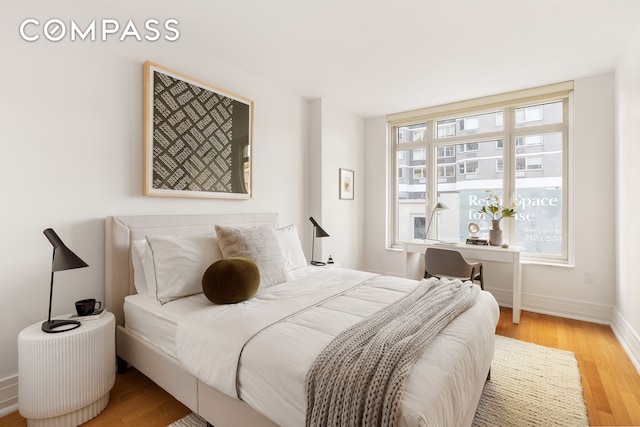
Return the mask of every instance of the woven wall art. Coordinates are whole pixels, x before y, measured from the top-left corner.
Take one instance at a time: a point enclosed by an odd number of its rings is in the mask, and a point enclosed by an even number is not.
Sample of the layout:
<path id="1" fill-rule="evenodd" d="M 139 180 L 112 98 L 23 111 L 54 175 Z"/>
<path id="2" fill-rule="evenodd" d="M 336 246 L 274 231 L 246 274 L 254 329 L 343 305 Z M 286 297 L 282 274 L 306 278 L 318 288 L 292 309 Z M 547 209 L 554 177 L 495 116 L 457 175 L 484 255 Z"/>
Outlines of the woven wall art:
<path id="1" fill-rule="evenodd" d="M 161 67 L 147 61 L 144 68 L 145 88 L 144 194 L 155 196 L 216 197 L 245 199 L 251 197 L 251 162 L 253 101 L 223 91 L 207 84 Z"/>

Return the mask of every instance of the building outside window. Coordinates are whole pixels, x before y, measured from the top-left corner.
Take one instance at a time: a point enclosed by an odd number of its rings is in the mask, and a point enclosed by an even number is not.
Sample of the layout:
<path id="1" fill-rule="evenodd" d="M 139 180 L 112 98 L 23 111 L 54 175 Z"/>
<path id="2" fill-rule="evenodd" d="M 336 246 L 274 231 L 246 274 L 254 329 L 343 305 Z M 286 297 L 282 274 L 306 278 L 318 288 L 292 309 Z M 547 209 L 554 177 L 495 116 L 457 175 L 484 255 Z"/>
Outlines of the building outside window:
<path id="1" fill-rule="evenodd" d="M 397 177 L 392 181 L 389 244 L 398 248 L 403 241 L 424 238 L 424 219 L 430 217 L 432 207 L 440 200 L 450 208 L 438 213 L 430 230 L 430 237 L 442 240 L 465 242 L 468 222 L 477 222 L 481 228 L 481 236 L 488 236 L 490 221 L 479 212 L 489 191 L 502 197 L 504 205 L 513 200 L 518 204 L 516 218 L 503 221 L 502 226 L 508 243 L 523 247 L 523 258 L 548 262 L 566 263 L 568 259 L 568 182 L 569 106 L 572 84 L 560 84 L 563 90 L 548 94 L 541 90 L 533 97 L 527 95 L 525 103 L 518 103 L 517 95 L 498 95 L 506 101 L 502 107 L 491 97 L 487 98 L 488 110 L 478 100 L 476 113 L 467 108 L 463 114 L 456 115 L 455 106 L 450 110 L 438 107 L 389 116 L 392 139 L 390 155 L 396 168 L 411 167 L 414 174 L 391 175 Z M 406 138 L 407 130 L 411 130 L 412 138 Z"/>

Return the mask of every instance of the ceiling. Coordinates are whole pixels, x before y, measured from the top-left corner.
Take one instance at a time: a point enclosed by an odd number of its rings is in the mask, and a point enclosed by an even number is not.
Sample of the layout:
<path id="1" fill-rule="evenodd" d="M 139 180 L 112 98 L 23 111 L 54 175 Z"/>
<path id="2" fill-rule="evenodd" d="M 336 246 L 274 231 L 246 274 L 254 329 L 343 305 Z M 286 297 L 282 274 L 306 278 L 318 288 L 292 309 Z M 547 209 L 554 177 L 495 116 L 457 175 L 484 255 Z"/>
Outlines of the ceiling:
<path id="1" fill-rule="evenodd" d="M 150 8 L 180 20 L 180 41 L 245 71 L 307 98 L 319 98 L 366 118 L 600 74 L 613 71 L 634 33 L 640 26 L 640 0 L 634 0 L 393 0 L 185 0 L 178 2 L 168 1 L 127 2 L 126 8 L 145 6 L 147 15 Z"/>

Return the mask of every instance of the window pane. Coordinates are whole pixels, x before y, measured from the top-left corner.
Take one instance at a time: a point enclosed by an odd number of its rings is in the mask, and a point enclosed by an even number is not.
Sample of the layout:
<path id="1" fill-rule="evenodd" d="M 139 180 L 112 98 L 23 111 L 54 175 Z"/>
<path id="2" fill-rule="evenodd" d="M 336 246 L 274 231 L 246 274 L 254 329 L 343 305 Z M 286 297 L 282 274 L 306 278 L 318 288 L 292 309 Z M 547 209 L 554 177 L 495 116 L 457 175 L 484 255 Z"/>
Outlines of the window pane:
<path id="1" fill-rule="evenodd" d="M 424 238 L 425 225 L 424 225 L 426 216 L 425 209 L 426 180 L 425 149 L 397 150 L 397 167 L 398 172 L 397 185 L 397 232 L 399 241 L 405 241 Z M 404 171 L 400 174 L 400 170 Z"/>
<path id="2" fill-rule="evenodd" d="M 563 119 L 562 115 L 563 109 L 563 105 L 562 100 L 550 103 L 519 107 L 515 109 L 516 127 L 517 128 L 562 123 Z"/>
<path id="3" fill-rule="evenodd" d="M 443 138 L 461 135 L 478 134 L 503 130 L 503 114 L 501 110 L 496 112 L 486 113 L 477 115 L 453 118 L 437 121 L 437 133 L 436 138 Z"/>
<path id="4" fill-rule="evenodd" d="M 523 165 L 516 174 L 516 189 L 518 200 L 516 223 L 516 235 L 515 244 L 523 247 L 523 251 L 540 254 L 562 255 L 563 240 L 562 173 L 563 158 L 562 143 L 562 132 L 536 136 L 542 141 L 542 145 L 526 145 L 518 150 L 517 165 Z"/>
<path id="5" fill-rule="evenodd" d="M 436 228 L 436 234 L 438 239 L 450 241 L 465 241 L 468 235 L 467 227 L 469 222 L 477 222 L 481 228 L 481 236 L 488 237 L 488 231 L 490 227 L 490 221 L 483 218 L 479 211 L 487 195 L 486 190 L 491 190 L 496 194 L 502 194 L 502 170 L 497 170 L 496 163 L 502 164 L 503 151 L 501 141 L 490 140 L 456 145 L 455 158 L 437 158 L 438 167 L 437 188 L 438 199 L 447 205 L 449 209 L 439 212 L 432 226 Z"/>
<path id="6" fill-rule="evenodd" d="M 427 128 L 425 123 L 422 123 L 405 126 L 397 126 L 397 132 L 396 139 L 398 143 L 404 143 L 420 141 L 425 139 L 426 132 L 426 128 Z"/>

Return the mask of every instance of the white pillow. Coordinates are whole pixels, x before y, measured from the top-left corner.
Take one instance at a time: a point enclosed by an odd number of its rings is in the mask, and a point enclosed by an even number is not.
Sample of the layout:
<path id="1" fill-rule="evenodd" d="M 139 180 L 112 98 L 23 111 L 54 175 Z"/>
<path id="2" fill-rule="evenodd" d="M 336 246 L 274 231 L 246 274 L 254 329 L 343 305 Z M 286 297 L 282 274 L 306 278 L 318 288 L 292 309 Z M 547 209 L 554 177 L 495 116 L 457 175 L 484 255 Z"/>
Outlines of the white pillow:
<path id="1" fill-rule="evenodd" d="M 222 226 L 216 225 L 215 227 L 219 242 L 220 249 L 224 258 L 240 256 L 246 257 L 254 261 L 258 267 L 260 274 L 260 287 L 267 287 L 287 281 L 289 277 L 280 245 L 273 226 L 269 225 L 247 226 Z"/>
<path id="2" fill-rule="evenodd" d="M 143 264 L 143 259 L 147 250 L 149 247 L 146 239 L 140 239 L 132 242 L 131 258 L 134 271 L 134 285 L 138 294 L 148 294 L 147 278 L 146 277 Z"/>
<path id="3" fill-rule="evenodd" d="M 215 235 L 201 235 L 199 236 L 146 236 L 152 252 L 156 286 L 154 297 L 163 304 L 175 299 L 202 292 L 202 278 L 205 270 L 214 262 L 223 258 Z"/>
<path id="4" fill-rule="evenodd" d="M 308 264 L 302 248 L 296 226 L 294 225 L 289 225 L 289 226 L 277 229 L 276 232 L 285 261 L 285 265 L 289 271 L 304 267 Z"/>
<path id="5" fill-rule="evenodd" d="M 156 298 L 156 291 L 157 287 L 156 282 L 156 276 L 153 255 L 151 248 L 146 238 L 144 240 L 146 244 L 144 252 L 142 254 L 142 264 L 147 286 L 147 292 L 150 297 Z"/>

